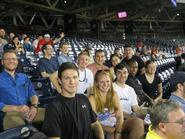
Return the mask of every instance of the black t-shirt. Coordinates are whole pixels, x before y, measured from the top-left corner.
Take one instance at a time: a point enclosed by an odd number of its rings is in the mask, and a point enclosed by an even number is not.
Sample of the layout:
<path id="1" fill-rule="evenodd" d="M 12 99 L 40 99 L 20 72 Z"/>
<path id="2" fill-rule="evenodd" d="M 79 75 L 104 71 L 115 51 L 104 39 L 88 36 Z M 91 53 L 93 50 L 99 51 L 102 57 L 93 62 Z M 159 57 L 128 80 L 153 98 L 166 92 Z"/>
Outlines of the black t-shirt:
<path id="1" fill-rule="evenodd" d="M 148 82 L 146 78 L 145 74 L 141 75 L 137 78 L 140 80 L 140 81 L 142 85 L 143 91 L 147 94 L 152 98 L 155 99 L 159 94 L 157 90 L 158 86 L 158 84 L 162 83 L 162 81 L 159 76 L 155 75 L 154 78 L 153 82 L 151 83 Z"/>
<path id="2" fill-rule="evenodd" d="M 144 62 L 143 61 L 139 56 L 133 55 L 131 59 L 135 60 L 136 62 L 137 60 L 138 66 L 138 71 L 137 75 L 139 75 L 141 73 L 141 69 L 144 68 Z M 131 60 L 129 59 L 124 58 L 121 62 L 122 63 L 127 63 L 128 60 Z"/>
<path id="3" fill-rule="evenodd" d="M 43 124 L 43 132 L 49 137 L 59 137 L 62 139 L 90 139 L 92 138 L 92 134 L 91 125 L 92 123 L 96 122 L 96 115 L 93 111 L 91 106 L 86 96 L 85 96 L 81 94 L 76 94 L 76 96 L 72 98 L 67 98 L 61 95 L 58 96 L 56 100 L 49 104 L 46 110 L 44 123 Z"/>
<path id="4" fill-rule="evenodd" d="M 142 93 L 144 93 L 142 87 L 142 86 L 139 80 L 136 78 L 130 75 L 129 74 L 127 81 L 126 79 L 126 84 L 132 87 L 136 93 L 139 98 L 140 103 L 143 103 L 146 99 L 145 95 Z"/>

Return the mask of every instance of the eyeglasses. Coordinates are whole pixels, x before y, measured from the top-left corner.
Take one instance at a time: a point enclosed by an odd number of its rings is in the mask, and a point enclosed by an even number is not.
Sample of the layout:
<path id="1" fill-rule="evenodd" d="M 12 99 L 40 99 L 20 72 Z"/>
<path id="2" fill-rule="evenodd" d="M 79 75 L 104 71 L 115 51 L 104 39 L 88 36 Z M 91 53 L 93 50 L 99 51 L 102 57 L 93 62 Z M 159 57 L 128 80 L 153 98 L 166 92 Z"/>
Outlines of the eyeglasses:
<path id="1" fill-rule="evenodd" d="M 178 120 L 180 121 L 168 122 L 161 122 L 164 123 L 168 123 L 171 124 L 169 123 L 174 123 L 182 125 L 185 125 L 185 120 Z"/>
<path id="2" fill-rule="evenodd" d="M 99 70 L 96 72 L 110 72 L 110 69 L 104 69 L 103 70 Z"/>
<path id="3" fill-rule="evenodd" d="M 19 59 L 15 58 L 3 58 L 3 60 L 10 61 L 17 61 Z"/>

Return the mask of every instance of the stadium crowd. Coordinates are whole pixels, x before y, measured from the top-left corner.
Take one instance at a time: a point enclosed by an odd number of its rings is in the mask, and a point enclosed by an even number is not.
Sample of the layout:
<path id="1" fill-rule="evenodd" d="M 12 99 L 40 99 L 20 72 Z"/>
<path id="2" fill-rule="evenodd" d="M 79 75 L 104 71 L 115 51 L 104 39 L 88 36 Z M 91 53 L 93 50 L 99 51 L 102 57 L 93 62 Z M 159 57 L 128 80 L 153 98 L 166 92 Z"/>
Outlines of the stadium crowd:
<path id="1" fill-rule="evenodd" d="M 96 44 L 89 41 L 79 41 L 75 38 L 66 37 L 64 32 L 60 32 L 59 37 L 53 38 L 48 34 L 43 35 L 38 35 L 35 39 L 27 34 L 23 34 L 18 36 L 11 32 L 7 34 L 4 28 L 0 28 L 0 54 L 1 58 L 0 89 L 0 124 L 5 131 L 22 125 L 41 122 L 39 129 L 51 139 L 88 139 L 92 138 L 107 139 L 120 139 L 124 138 L 129 139 L 158 139 L 185 139 L 185 48 L 184 44 L 177 46 L 172 49 L 167 46 L 163 48 L 156 46 L 149 47 L 144 45 L 144 42 L 134 46 L 130 43 L 121 44 L 115 43 Z M 41 90 L 41 94 L 37 93 L 33 80 L 41 81 L 42 80 L 48 80 L 50 87 L 52 91 L 49 97 L 45 94 L 49 94 L 48 90 L 45 91 Z M 47 99 L 46 105 L 42 105 L 42 98 Z"/>

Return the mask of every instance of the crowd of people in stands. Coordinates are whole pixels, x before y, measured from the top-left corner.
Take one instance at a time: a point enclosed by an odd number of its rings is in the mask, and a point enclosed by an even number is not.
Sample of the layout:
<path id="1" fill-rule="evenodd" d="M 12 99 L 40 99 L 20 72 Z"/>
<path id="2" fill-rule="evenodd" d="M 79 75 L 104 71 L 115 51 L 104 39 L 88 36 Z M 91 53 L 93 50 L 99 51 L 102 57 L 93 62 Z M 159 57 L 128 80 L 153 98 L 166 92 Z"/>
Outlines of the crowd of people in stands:
<path id="1" fill-rule="evenodd" d="M 51 39 L 50 35 L 46 34 L 37 38 L 32 43 L 28 35 L 23 34 L 21 39 L 12 33 L 8 37 L 4 29 L 0 28 L 0 48 L 2 72 L 0 74 L 0 114 L 1 124 L 4 130 L 26 124 L 38 122 L 43 122 L 41 130 L 52 139 L 88 139 L 92 138 L 107 139 L 119 139 L 123 138 L 134 139 L 144 139 L 146 134 L 146 139 L 184 139 L 185 135 L 185 73 L 183 65 L 185 65 L 184 52 L 181 52 L 176 59 L 178 64 L 173 75 L 171 75 L 170 86 L 172 88 L 169 100 L 163 98 L 163 91 L 162 80 L 157 73 L 157 65 L 156 60 L 164 58 L 159 52 L 158 48 L 152 50 L 151 56 L 150 60 L 143 61 L 140 54 L 142 48 L 138 47 L 137 55 L 131 45 L 126 44 L 123 53 L 120 48 L 116 48 L 111 56 L 108 64 L 106 64 L 106 55 L 105 50 L 101 49 L 95 50 L 93 59 L 89 47 L 83 49 L 78 55 L 77 59 L 73 60 L 69 55 L 69 50 L 70 44 L 64 40 L 65 35 L 62 31 L 59 38 Z M 43 57 L 39 59 L 37 66 L 42 78 L 49 78 L 53 87 L 57 91 L 56 99 L 50 102 L 46 108 L 39 107 L 39 98 L 28 76 L 17 69 L 21 63 L 17 56 L 23 55 L 29 51 L 37 54 L 42 53 Z M 53 56 L 53 45 L 59 43 L 59 54 Z M 146 120 L 149 114 L 150 127 L 146 131 L 147 124 Z"/>

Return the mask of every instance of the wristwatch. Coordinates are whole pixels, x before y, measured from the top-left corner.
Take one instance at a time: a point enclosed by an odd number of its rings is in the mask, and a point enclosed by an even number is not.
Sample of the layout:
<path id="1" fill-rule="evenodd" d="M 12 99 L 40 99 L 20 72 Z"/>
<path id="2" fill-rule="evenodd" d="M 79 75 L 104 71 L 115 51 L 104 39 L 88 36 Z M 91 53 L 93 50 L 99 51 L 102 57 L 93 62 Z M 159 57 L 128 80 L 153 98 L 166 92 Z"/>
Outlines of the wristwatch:
<path id="1" fill-rule="evenodd" d="M 32 107 L 37 108 L 38 108 L 38 104 L 31 104 Z"/>

